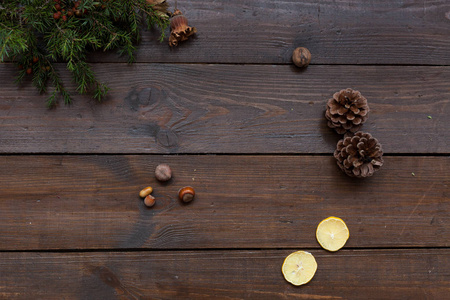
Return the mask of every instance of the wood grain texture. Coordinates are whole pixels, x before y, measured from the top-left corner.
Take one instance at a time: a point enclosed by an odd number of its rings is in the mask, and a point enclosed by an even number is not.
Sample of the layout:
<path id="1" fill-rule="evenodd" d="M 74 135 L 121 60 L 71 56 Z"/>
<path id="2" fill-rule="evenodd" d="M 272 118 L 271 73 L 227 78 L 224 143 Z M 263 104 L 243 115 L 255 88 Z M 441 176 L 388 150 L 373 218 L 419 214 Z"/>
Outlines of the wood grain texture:
<path id="1" fill-rule="evenodd" d="M 194 38 L 173 49 L 168 46 L 167 41 L 160 44 L 157 40 L 159 35 L 158 31 L 142 32 L 143 40 L 137 51 L 137 60 L 143 62 L 178 62 L 282 64 L 291 63 L 292 50 L 300 46 L 307 47 L 312 53 L 312 64 L 417 64 L 450 65 L 450 4 L 447 0 L 429 1 L 407 0 L 384 1 L 380 3 L 374 3 L 370 1 L 326 0 L 317 1 L 225 0 L 220 1 L 192 0 L 180 2 L 178 6 L 189 20 L 190 25 L 195 26 L 199 32 Z M 92 57 L 93 61 L 116 62 L 117 54 L 107 55 L 100 53 Z"/>
<path id="2" fill-rule="evenodd" d="M 44 104 L 46 96 L 38 96 L 34 88 L 26 83 L 20 88 L 12 83 L 13 67 L 7 64 L 0 68 L 0 78 L 4 83 L 0 97 L 0 153 L 333 153 L 339 136 L 327 127 L 324 115 L 326 101 L 337 91 L 349 87 L 359 90 L 369 101 L 371 111 L 368 121 L 362 128 L 380 140 L 386 153 L 450 153 L 450 67 L 347 66 L 311 66 L 301 73 L 293 67 L 280 65 L 209 65 L 141 64 L 130 66 L 123 64 L 94 64 L 95 71 L 112 89 L 107 100 L 100 104 L 86 96 L 76 96 L 73 105 L 48 110 Z M 65 83 L 71 81 L 67 73 L 63 72 Z"/>
<path id="3" fill-rule="evenodd" d="M 280 269 L 284 259 L 292 250 L 251 251 L 189 251 L 90 253 L 0 253 L 0 297 L 6 299 L 29 299 L 33 298 L 46 299 L 355 299 L 445 299 L 450 291 L 450 267 L 448 258 L 450 254 L 448 249 L 433 249 L 429 250 L 358 250 L 354 251 L 342 250 L 336 253 L 328 253 L 323 250 L 311 251 L 318 264 L 318 269 L 312 281 L 302 287 L 295 287 L 284 280 Z"/>
<path id="4" fill-rule="evenodd" d="M 105 103 L 98 103 L 86 96 L 74 95 L 74 104 L 46 110 L 45 95 L 39 95 L 27 80 L 18 88 L 13 82 L 15 71 L 11 63 L 0 64 L 0 299 L 415 299 L 447 299 L 450 291 L 450 2 L 446 0 L 428 1 L 398 0 L 378 2 L 341 0 L 221 1 L 191 0 L 177 3 L 199 34 L 174 49 L 157 42 L 158 31 L 146 31 L 136 53 L 138 64 L 128 65 L 114 53 L 94 53 L 88 57 L 97 76 L 112 88 Z M 331 155 L 340 136 L 327 128 L 324 116 L 325 104 L 335 91 L 349 87 L 359 90 L 369 101 L 371 115 L 363 128 L 383 143 L 386 164 L 371 178 L 360 180 L 348 178 L 340 171 Z M 315 278 L 306 286 L 294 287 L 284 280 L 280 268 L 287 254 L 303 249 L 313 253 L 319 265 Z M 351 233 L 345 248 L 334 254 L 321 249 L 315 238 L 316 225 L 327 216 L 343 217 Z M 292 51 L 302 45 L 313 53 L 310 67 L 300 70 L 291 64 Z M 158 183 L 152 174 L 157 163 L 170 163 L 175 177 L 167 184 Z M 138 195 L 141 188 L 152 185 L 157 202 L 153 208 L 146 208 Z M 196 189 L 196 199 L 187 205 L 177 199 L 178 189 L 189 184 Z M 57 66 L 69 90 L 75 94 L 71 78 L 61 63 Z"/>
<path id="5" fill-rule="evenodd" d="M 1 156 L 0 195 L 0 250 L 77 249 L 110 249 L 137 248 L 170 249 L 225 248 L 320 248 L 314 237 L 317 223 L 329 216 L 337 216 L 344 219 L 350 230 L 350 238 L 345 247 L 448 247 L 450 239 L 450 157 L 385 157 L 385 166 L 373 177 L 362 181 L 346 177 L 336 166 L 334 158 L 321 156 L 124 156 L 34 156 Z M 158 184 L 153 174 L 155 166 L 163 162 L 170 163 L 175 176 L 169 184 Z M 180 203 L 177 197 L 178 189 L 189 184 L 196 189 L 196 199 L 188 205 Z M 141 188 L 153 185 L 156 205 L 150 209 L 145 207 L 138 194 Z"/>

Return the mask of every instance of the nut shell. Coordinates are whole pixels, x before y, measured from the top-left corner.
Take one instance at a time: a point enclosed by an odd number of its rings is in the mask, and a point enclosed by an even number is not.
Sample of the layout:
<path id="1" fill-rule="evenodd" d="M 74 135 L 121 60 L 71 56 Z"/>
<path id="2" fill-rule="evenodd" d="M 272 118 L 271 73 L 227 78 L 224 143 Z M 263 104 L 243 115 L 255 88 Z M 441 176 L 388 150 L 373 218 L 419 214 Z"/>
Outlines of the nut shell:
<path id="1" fill-rule="evenodd" d="M 306 67 L 308 66 L 311 60 L 311 55 L 310 51 L 306 48 L 302 47 L 298 47 L 293 51 L 292 60 L 296 66 L 301 68 Z"/>
<path id="2" fill-rule="evenodd" d="M 184 202 L 186 203 L 190 202 L 194 199 L 195 193 L 194 189 L 191 187 L 185 187 L 179 190 L 179 199 Z"/>
<path id="3" fill-rule="evenodd" d="M 142 189 L 139 194 L 140 197 L 143 198 L 144 198 L 149 195 L 153 192 L 153 188 L 151 187 L 147 187 L 143 189 Z"/>
<path id="4" fill-rule="evenodd" d="M 155 201 L 156 202 L 154 197 L 150 195 L 149 195 L 147 196 L 146 196 L 144 200 L 144 204 L 148 207 L 151 207 L 155 205 Z"/>
<path id="5" fill-rule="evenodd" d="M 172 172 L 170 166 L 167 164 L 161 164 L 157 166 L 155 170 L 155 176 L 157 179 L 158 180 L 164 182 L 170 180 L 172 177 Z"/>

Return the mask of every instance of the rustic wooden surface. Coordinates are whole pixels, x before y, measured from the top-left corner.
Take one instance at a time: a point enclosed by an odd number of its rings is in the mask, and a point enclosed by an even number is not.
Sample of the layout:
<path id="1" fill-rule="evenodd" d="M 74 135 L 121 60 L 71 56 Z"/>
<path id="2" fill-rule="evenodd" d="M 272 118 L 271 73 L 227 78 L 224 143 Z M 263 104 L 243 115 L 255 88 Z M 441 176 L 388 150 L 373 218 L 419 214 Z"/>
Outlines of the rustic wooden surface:
<path id="1" fill-rule="evenodd" d="M 198 30 L 198 36 L 174 49 L 155 41 L 157 32 L 145 32 L 138 53 L 138 64 L 127 65 L 113 53 L 96 53 L 90 56 L 95 73 L 113 89 L 104 104 L 76 94 L 73 104 L 49 110 L 45 107 L 45 95 L 39 95 L 27 80 L 18 88 L 13 82 L 15 71 L 11 63 L 0 64 L 0 299 L 410 299 L 445 299 L 450 291 L 450 3 L 446 1 L 387 1 L 379 4 L 368 1 L 214 1 L 178 1 L 178 6 Z M 346 177 L 337 167 L 332 154 L 339 136 L 327 128 L 323 115 L 326 101 L 335 92 L 348 86 L 360 90 L 369 100 L 371 114 L 363 129 L 379 139 L 385 151 L 385 166 L 370 179 L 357 180 Z M 303 287 L 294 287 L 284 280 L 280 269 L 286 255 L 301 249 L 312 252 L 320 265 L 314 279 Z M 322 219 L 334 215 L 345 219 L 351 235 L 344 249 L 332 254 L 322 250 L 315 239 L 315 228 Z M 289 62 L 293 48 L 300 46 L 308 47 L 313 57 L 309 68 L 300 71 Z M 157 183 L 152 174 L 156 164 L 168 162 L 174 171 L 174 179 L 166 184 Z M 179 187 L 192 184 L 198 192 L 195 201 L 186 205 L 175 199 Z M 138 196 L 139 189 L 152 184 L 157 203 L 153 209 L 146 208 Z M 59 68 L 68 88 L 74 90 L 62 64 Z"/>
<path id="2" fill-rule="evenodd" d="M 443 249 L 426 249 L 374 250 L 342 250 L 337 253 L 328 253 L 324 250 L 311 250 L 318 264 L 318 269 L 313 280 L 305 286 L 296 287 L 286 283 L 281 273 L 281 265 L 290 250 L 179 251 L 109 252 L 45 253 L 0 253 L 0 273 L 2 282 L 0 297 L 7 299 L 18 297 L 48 299 L 58 295 L 58 299 L 347 299 L 351 298 L 378 299 L 445 299 L 450 291 L 450 269 L 442 267 L 448 264 L 448 251 Z"/>
<path id="3" fill-rule="evenodd" d="M 427 1 L 407 0 L 397 0 L 377 2 L 358 0 L 308 0 L 304 1 L 288 0 L 232 0 L 224 1 L 193 0 L 180 2 L 178 6 L 188 18 L 190 23 L 199 30 L 195 38 L 169 51 L 165 44 L 161 45 L 156 40 L 158 36 L 156 31 L 143 36 L 142 46 L 138 50 L 138 62 L 166 62 L 270 64 L 288 64 L 293 50 L 300 45 L 308 48 L 313 55 L 312 64 L 363 64 L 450 65 L 450 25 L 450 4 L 448 0 Z M 101 54 L 93 56 L 92 61 L 117 62 L 117 55 L 113 54 L 107 56 Z"/>
<path id="4" fill-rule="evenodd" d="M 360 182 L 343 177 L 332 156 L 145 156 L 54 156 L 0 156 L 0 167 L 3 171 L 0 180 L 4 186 L 0 198 L 0 211 L 4 212 L 2 234 L 0 238 L 0 250 L 149 248 L 154 249 L 239 248 L 320 248 L 315 239 L 315 228 L 322 219 L 331 215 L 337 215 L 346 221 L 352 234 L 347 246 L 355 248 L 376 247 L 450 247 L 450 232 L 447 227 L 450 220 L 450 201 L 442 201 L 450 197 L 450 157 L 387 157 L 384 168 L 375 176 Z M 158 184 L 151 173 L 159 162 L 167 162 L 174 167 L 174 178 L 168 185 Z M 193 185 L 197 192 L 197 199 L 189 205 L 184 205 L 175 197 L 180 186 Z M 153 186 L 157 203 L 153 209 L 146 209 L 137 193 L 147 185 Z"/>
<path id="5" fill-rule="evenodd" d="M 380 140 L 386 153 L 450 153 L 450 67 L 346 66 L 312 66 L 300 73 L 294 66 L 270 65 L 137 64 L 132 66 L 124 64 L 99 64 L 94 66 L 98 75 L 112 87 L 109 99 L 101 105 L 86 97 L 77 97 L 73 105 L 50 110 L 45 108 L 45 95 L 39 96 L 31 85 L 25 85 L 19 90 L 12 80 L 14 68 L 0 68 L 0 76 L 5 82 L 0 95 L 0 139 L 0 152 L 7 153 L 233 153 L 332 153 L 339 138 L 337 134 L 327 127 L 324 115 L 327 100 L 337 91 L 349 87 L 357 89 L 367 97 L 371 109 L 370 118 L 362 128 Z M 65 76 L 65 82 L 70 82 L 70 77 Z"/>

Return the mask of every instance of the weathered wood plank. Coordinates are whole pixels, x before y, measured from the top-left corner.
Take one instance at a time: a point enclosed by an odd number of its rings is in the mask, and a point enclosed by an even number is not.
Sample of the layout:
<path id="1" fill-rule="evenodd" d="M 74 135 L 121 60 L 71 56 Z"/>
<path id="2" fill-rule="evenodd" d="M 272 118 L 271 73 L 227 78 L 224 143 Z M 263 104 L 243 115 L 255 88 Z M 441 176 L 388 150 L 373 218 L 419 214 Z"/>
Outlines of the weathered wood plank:
<path id="1" fill-rule="evenodd" d="M 171 50 L 166 42 L 161 44 L 157 42 L 158 32 L 143 32 L 143 40 L 137 52 L 137 60 L 143 62 L 265 63 L 291 63 L 292 50 L 299 46 L 309 47 L 313 57 L 312 64 L 417 64 L 450 65 L 450 4 L 447 0 L 429 1 L 406 0 L 386 1 L 376 4 L 369 1 L 328 0 L 312 1 L 229 0 L 225 1 L 193 0 L 180 2 L 178 6 L 188 18 L 191 25 L 197 27 L 198 31 L 196 38 L 182 44 L 177 48 Z M 113 54 L 108 56 L 100 53 L 92 57 L 93 61 L 117 62 L 117 55 Z"/>
<path id="2" fill-rule="evenodd" d="M 352 180 L 341 173 L 332 157 L 309 156 L 68 156 L 51 155 L 47 156 L 0 156 L 0 163 L 0 250 L 75 249 L 149 248 L 156 249 L 247 248 L 320 247 L 315 239 L 315 228 L 322 219 L 333 215 L 343 218 L 349 227 L 351 236 L 346 246 L 358 248 L 369 247 L 448 247 L 450 239 L 450 172 L 450 157 L 386 157 L 385 165 L 374 177 L 364 180 Z M 175 176 L 168 185 L 156 183 L 153 173 L 155 165 L 167 161 L 172 167 Z M 177 198 L 177 189 L 190 184 L 197 190 L 196 200 L 185 206 Z M 147 209 L 138 195 L 139 189 L 152 185 L 157 202 L 153 208 Z"/>
<path id="3" fill-rule="evenodd" d="M 326 101 L 336 91 L 349 87 L 360 90 L 369 100 L 371 115 L 362 129 L 371 133 L 380 140 L 386 153 L 450 153 L 450 71 L 450 67 L 347 66 L 312 66 L 303 72 L 298 72 L 295 68 L 281 65 L 208 65 L 140 64 L 129 66 L 122 64 L 95 64 L 95 72 L 112 87 L 109 99 L 101 104 L 82 96 L 76 96 L 74 104 L 49 110 L 44 106 L 45 96 L 38 96 L 34 88 L 26 84 L 19 89 L 12 83 L 13 67 L 8 65 L 0 67 L 0 78 L 4 82 L 0 99 L 0 153 L 247 153 L 332 153 L 339 136 L 327 127 L 324 116 Z M 63 71 L 65 81 L 70 82 L 69 75 Z"/>
<path id="4" fill-rule="evenodd" d="M 450 291 L 450 267 L 448 258 L 450 254 L 448 249 L 429 249 L 425 250 L 342 250 L 336 253 L 328 253 L 323 250 L 311 250 L 318 264 L 318 269 L 312 281 L 302 287 L 295 287 L 285 281 L 280 270 L 284 259 L 293 250 L 247 251 L 178 251 L 90 253 L 0 253 L 0 297 L 6 299 L 56 298 L 61 299 L 241 299 L 350 299 L 356 296 L 362 299 L 445 299 Z"/>

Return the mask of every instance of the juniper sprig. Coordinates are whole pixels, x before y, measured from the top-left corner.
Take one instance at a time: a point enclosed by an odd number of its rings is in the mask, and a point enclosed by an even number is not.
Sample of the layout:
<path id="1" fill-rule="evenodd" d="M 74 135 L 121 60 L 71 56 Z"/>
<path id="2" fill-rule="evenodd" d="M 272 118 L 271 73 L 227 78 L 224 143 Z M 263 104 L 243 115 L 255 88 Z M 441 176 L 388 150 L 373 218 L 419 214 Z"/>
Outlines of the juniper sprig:
<path id="1" fill-rule="evenodd" d="M 134 53 L 140 38 L 140 31 L 144 24 L 150 28 L 155 26 L 161 30 L 159 41 L 163 40 L 165 36 L 165 30 L 169 24 L 169 15 L 157 10 L 151 1 L 143 0 L 76 0 L 5 0 L 0 2 L 0 58 L 1 62 L 7 61 L 15 63 L 20 70 L 15 82 L 19 83 L 27 76 L 32 76 L 32 82 L 41 94 L 47 92 L 48 85 L 53 87 L 47 101 L 48 106 L 54 106 L 61 95 L 66 104 L 71 101 L 71 95 L 64 87 L 62 80 L 54 67 L 55 62 L 65 62 L 67 70 L 71 73 L 79 94 L 89 93 L 99 101 L 104 98 L 109 89 L 106 85 L 98 80 L 86 60 L 88 52 L 99 50 L 117 50 L 119 54 L 127 56 L 129 64 L 135 61 Z"/>

